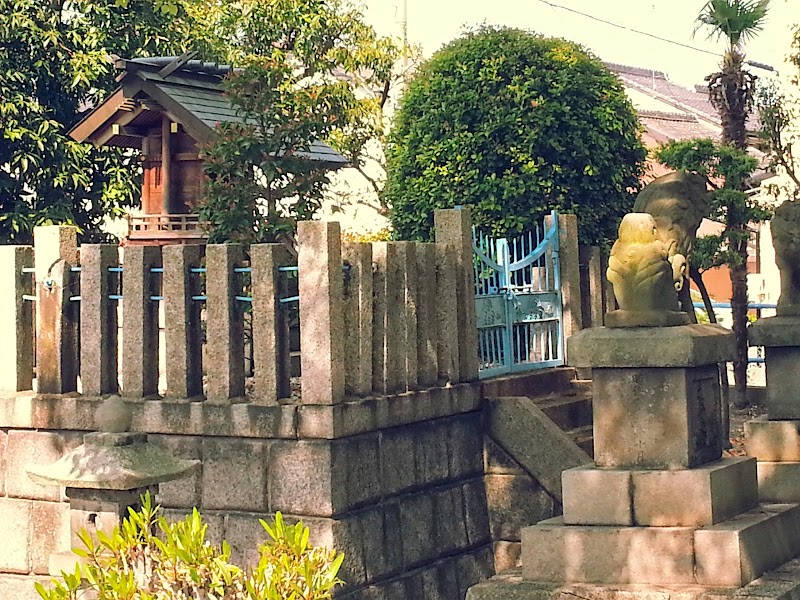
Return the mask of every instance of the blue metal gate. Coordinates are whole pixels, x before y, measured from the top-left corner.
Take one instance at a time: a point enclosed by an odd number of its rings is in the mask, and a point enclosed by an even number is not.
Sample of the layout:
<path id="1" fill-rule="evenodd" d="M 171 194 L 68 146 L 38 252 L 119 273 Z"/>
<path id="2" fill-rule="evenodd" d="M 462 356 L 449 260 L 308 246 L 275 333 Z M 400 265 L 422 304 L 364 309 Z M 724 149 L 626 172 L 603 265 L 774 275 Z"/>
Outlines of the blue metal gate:
<path id="1" fill-rule="evenodd" d="M 514 238 L 495 239 L 474 231 L 473 236 L 477 323 L 479 334 L 479 358 L 481 378 L 507 373 L 564 365 L 564 359 L 559 260 L 558 217 L 553 210 L 549 227 L 542 226 Z"/>

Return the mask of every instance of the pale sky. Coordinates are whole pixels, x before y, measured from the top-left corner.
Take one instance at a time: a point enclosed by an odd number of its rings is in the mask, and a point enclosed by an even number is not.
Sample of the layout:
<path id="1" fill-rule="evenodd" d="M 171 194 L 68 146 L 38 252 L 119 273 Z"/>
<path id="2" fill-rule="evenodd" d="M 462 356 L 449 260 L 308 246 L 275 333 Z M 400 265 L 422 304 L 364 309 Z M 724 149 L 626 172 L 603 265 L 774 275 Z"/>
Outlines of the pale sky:
<path id="1" fill-rule="evenodd" d="M 705 53 L 683 48 L 587 18 L 551 5 L 559 5 L 621 25 L 715 53 L 722 53 L 724 42 L 707 39 L 707 34 L 702 30 L 693 36 L 696 16 L 705 4 L 705 0 L 547 0 L 377 0 L 363 0 L 367 19 L 381 34 L 400 36 L 404 1 L 407 5 L 409 43 L 421 45 L 426 56 L 459 35 L 464 25 L 487 23 L 529 29 L 546 35 L 566 38 L 584 45 L 605 61 L 665 71 L 671 80 L 689 86 L 695 83 L 703 83 L 703 77 L 716 69 L 719 58 Z M 768 21 L 760 35 L 746 45 L 747 59 L 769 64 L 780 70 L 789 48 L 791 26 L 800 20 L 800 0 L 772 0 Z M 766 75 L 763 70 L 753 70 L 757 75 Z"/>

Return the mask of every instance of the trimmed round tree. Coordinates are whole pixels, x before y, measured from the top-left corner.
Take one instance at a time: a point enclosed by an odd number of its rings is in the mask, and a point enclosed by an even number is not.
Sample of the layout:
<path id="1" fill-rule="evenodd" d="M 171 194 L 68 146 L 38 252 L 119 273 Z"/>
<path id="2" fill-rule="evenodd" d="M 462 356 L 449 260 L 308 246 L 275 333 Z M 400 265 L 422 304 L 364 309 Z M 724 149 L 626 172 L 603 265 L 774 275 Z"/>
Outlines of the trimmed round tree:
<path id="1" fill-rule="evenodd" d="M 391 219 L 397 239 L 428 240 L 432 234 L 434 209 L 463 205 L 472 207 L 474 220 L 482 229 L 497 235 L 528 230 L 553 208 L 578 215 L 581 244 L 596 244 L 615 237 L 620 217 L 631 210 L 646 156 L 637 116 L 618 78 L 595 57 L 575 43 L 508 28 L 480 28 L 444 46 L 421 67 L 402 98 L 388 146 L 387 181 L 383 192 L 391 207 Z"/>

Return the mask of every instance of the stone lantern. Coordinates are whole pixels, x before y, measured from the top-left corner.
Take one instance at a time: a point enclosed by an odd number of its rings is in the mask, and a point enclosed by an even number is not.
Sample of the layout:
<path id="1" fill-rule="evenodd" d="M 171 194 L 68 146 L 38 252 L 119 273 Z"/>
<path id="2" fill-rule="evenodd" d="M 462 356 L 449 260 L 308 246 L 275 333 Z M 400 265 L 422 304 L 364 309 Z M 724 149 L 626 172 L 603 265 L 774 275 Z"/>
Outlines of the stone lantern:
<path id="1" fill-rule="evenodd" d="M 85 434 L 83 444 L 49 465 L 33 467 L 27 470 L 32 480 L 44 485 L 65 485 L 70 507 L 71 546 L 76 548 L 84 546 L 77 534 L 83 529 L 96 541 L 98 530 L 110 535 L 128 514 L 128 508 L 139 509 L 141 496 L 148 492 L 154 496 L 158 490 L 158 484 L 174 480 L 190 475 L 199 467 L 200 460 L 179 460 L 148 443 L 146 434 L 129 432 L 131 421 L 131 412 L 119 396 L 112 396 L 103 402 L 96 412 L 95 420 L 100 432 Z M 59 576 L 62 570 L 72 571 L 78 557 L 70 551 L 50 555 L 50 573 Z"/>

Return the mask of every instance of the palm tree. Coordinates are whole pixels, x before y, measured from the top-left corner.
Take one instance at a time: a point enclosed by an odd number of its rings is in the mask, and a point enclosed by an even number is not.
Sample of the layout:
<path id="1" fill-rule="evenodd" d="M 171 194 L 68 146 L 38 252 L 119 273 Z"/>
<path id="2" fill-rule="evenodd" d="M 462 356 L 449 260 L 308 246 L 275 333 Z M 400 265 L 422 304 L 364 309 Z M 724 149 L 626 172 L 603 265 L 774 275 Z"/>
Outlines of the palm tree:
<path id="1" fill-rule="evenodd" d="M 721 65 L 721 70 L 706 77 L 708 84 L 710 101 L 720 115 L 722 127 L 722 141 L 741 149 L 746 149 L 746 122 L 753 106 L 756 76 L 744 69 L 745 57 L 742 45 L 761 31 L 768 11 L 769 0 L 709 0 L 697 18 L 698 28 L 705 27 L 710 28 L 709 37 L 720 39 L 724 37 L 728 43 Z"/>
<path id="2" fill-rule="evenodd" d="M 697 29 L 705 27 L 710 28 L 709 37 L 726 40 L 728 44 L 719 71 L 706 76 L 710 101 L 719 114 L 722 127 L 722 142 L 742 150 L 746 149 L 746 123 L 753 106 L 756 77 L 744 68 L 745 60 L 743 44 L 761 31 L 769 9 L 769 0 L 709 0 L 703 8 L 697 19 Z M 736 346 L 736 357 L 734 361 L 734 373 L 735 389 L 733 400 L 734 406 L 743 407 L 748 404 L 746 377 L 748 360 L 747 327 L 747 245 L 750 235 L 748 229 L 748 210 L 743 210 L 745 201 L 732 201 L 727 211 L 726 235 L 733 260 L 729 261 L 732 290 L 731 305 Z"/>

